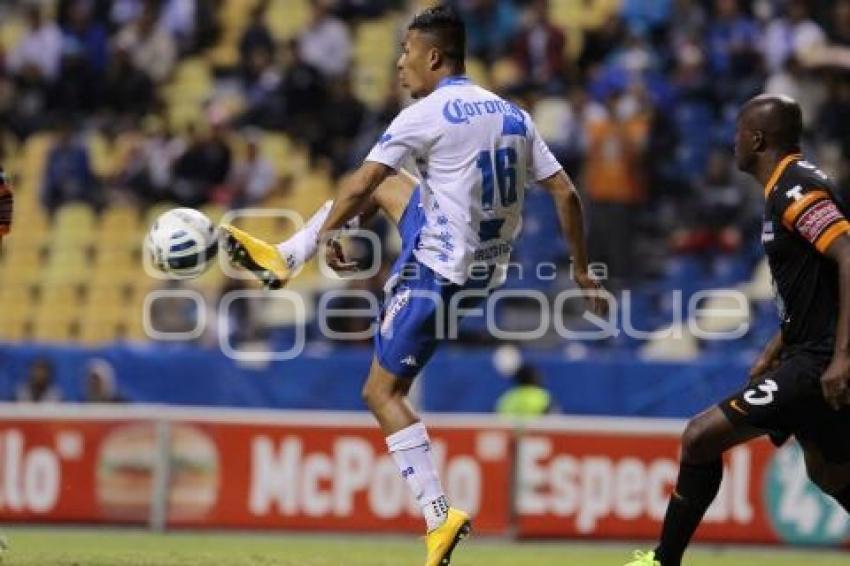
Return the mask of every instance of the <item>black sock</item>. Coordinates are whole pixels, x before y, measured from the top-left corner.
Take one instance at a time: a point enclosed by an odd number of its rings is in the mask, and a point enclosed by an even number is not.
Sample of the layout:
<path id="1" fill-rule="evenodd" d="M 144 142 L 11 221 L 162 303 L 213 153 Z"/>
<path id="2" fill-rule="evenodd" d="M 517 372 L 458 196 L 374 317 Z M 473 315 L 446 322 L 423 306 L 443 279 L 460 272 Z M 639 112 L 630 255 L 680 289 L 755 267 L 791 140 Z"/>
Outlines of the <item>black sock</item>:
<path id="1" fill-rule="evenodd" d="M 850 485 L 848 485 L 840 492 L 832 496 L 850 515 Z"/>
<path id="2" fill-rule="evenodd" d="M 675 491 L 671 497 L 664 520 L 660 543 L 656 551 L 656 559 L 664 566 L 680 566 L 683 555 L 704 514 L 719 491 L 723 473 L 722 459 L 710 463 L 698 465 L 682 463 Z"/>

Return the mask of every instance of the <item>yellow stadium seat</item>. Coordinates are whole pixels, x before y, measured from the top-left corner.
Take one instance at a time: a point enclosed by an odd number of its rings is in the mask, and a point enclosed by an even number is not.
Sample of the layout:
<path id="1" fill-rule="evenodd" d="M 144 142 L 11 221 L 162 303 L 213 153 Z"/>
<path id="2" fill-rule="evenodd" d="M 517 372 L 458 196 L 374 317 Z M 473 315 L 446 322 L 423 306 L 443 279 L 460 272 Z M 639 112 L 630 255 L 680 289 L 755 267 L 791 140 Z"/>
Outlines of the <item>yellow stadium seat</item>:
<path id="1" fill-rule="evenodd" d="M 46 215 L 40 207 L 26 210 L 22 210 L 18 205 L 17 192 L 16 194 L 15 207 L 12 230 L 9 236 L 4 239 L 4 248 L 11 249 L 19 245 L 41 245 L 46 240 L 49 233 L 49 223 Z"/>
<path id="2" fill-rule="evenodd" d="M 316 170 L 297 178 L 293 192 L 292 208 L 307 218 L 313 214 L 326 200 L 333 198 L 334 187 L 331 178 L 324 172 Z"/>
<path id="3" fill-rule="evenodd" d="M 83 298 L 83 290 L 79 284 L 65 283 L 44 283 L 39 288 L 39 298 L 36 309 L 38 315 L 43 315 L 55 316 L 58 318 L 73 318 L 79 313 Z"/>
<path id="4" fill-rule="evenodd" d="M 101 248 L 97 253 L 94 261 L 91 275 L 94 277 L 94 273 L 105 272 L 125 272 L 137 270 L 141 271 L 139 257 L 135 250 L 131 248 Z"/>
<path id="5" fill-rule="evenodd" d="M 24 317 L 28 316 L 32 313 L 35 302 L 32 286 L 4 282 L 0 290 L 0 310 L 4 322 L 8 319 L 18 317 Z"/>
<path id="6" fill-rule="evenodd" d="M 130 307 L 130 300 L 132 293 L 127 284 L 117 284 L 113 281 L 112 284 L 107 283 L 93 284 L 89 286 L 86 298 L 80 314 L 80 340 L 86 344 L 114 341 L 119 336 L 119 327 L 123 322 L 126 312 Z"/>
<path id="7" fill-rule="evenodd" d="M 0 341 L 19 341 L 25 339 L 32 325 L 32 320 L 34 312 L 33 308 L 34 302 L 32 295 L 28 288 L 8 287 L 0 292 L 0 337 Z"/>
<path id="8" fill-rule="evenodd" d="M 116 322 L 108 323 L 102 321 L 83 319 L 80 324 L 79 331 L 79 340 L 82 344 L 89 345 L 94 345 L 107 343 L 115 341 L 119 335 L 119 328 L 120 324 Z"/>
<path id="9" fill-rule="evenodd" d="M 226 209 L 220 205 L 216 204 L 207 204 L 202 206 L 200 210 L 207 216 L 208 216 L 213 223 L 217 225 L 221 220 L 226 211 Z"/>
<path id="10" fill-rule="evenodd" d="M 51 232 L 51 238 L 53 245 L 59 245 L 63 247 L 70 245 L 82 245 L 89 244 L 95 237 L 95 215 L 93 210 L 89 205 L 82 203 L 70 203 L 59 208 L 54 219 Z"/>
<path id="11" fill-rule="evenodd" d="M 22 173 L 32 179 L 38 179 L 44 168 L 44 162 L 46 158 L 53 141 L 53 136 L 49 133 L 37 133 L 29 137 L 24 145 L 23 158 L 24 161 Z M 31 177 L 29 173 L 35 173 Z"/>
<path id="12" fill-rule="evenodd" d="M 0 326 L 0 341 L 13 342 L 19 342 L 28 340 L 30 337 L 30 332 L 31 324 L 28 320 L 20 319 L 14 319 L 14 320 L 4 317 L 3 322 Z"/>
<path id="13" fill-rule="evenodd" d="M 103 212 L 99 226 L 99 232 L 102 238 L 113 237 L 111 238 L 127 236 L 127 240 L 135 238 L 140 229 L 139 211 L 134 207 L 119 205 L 110 207 Z"/>
<path id="14" fill-rule="evenodd" d="M 92 287 L 111 285 L 131 285 L 136 286 L 151 279 L 145 272 L 140 261 L 129 265 L 117 265 L 113 266 L 105 265 L 95 265 L 86 279 L 86 282 Z"/>
<path id="15" fill-rule="evenodd" d="M 81 314 L 84 321 L 99 321 L 103 323 L 116 322 L 123 320 L 124 314 L 130 305 L 132 297 L 132 291 L 127 284 L 105 286 L 101 285 L 89 287 L 86 300 L 82 308 Z"/>
<path id="16" fill-rule="evenodd" d="M 616 13 L 620 6 L 622 0 L 550 0 L 550 15 L 554 24 L 568 28 L 576 28 L 584 30 L 598 29 L 612 15 Z"/>
<path id="17" fill-rule="evenodd" d="M 485 88 L 489 88 L 490 85 L 489 74 L 486 67 L 479 59 L 473 58 L 469 58 L 466 63 L 467 75 L 477 84 Z"/>
<path id="18" fill-rule="evenodd" d="M 141 315 L 134 320 L 129 321 L 126 326 L 124 339 L 133 342 L 149 342 L 150 338 L 145 331 L 143 325 Z"/>
<path id="19" fill-rule="evenodd" d="M 40 260 L 31 261 L 29 258 L 25 260 L 16 260 L 14 263 L 10 262 L 0 263 L 0 285 L 30 286 L 39 282 L 44 277 L 44 271 L 42 263 Z"/>
<path id="20" fill-rule="evenodd" d="M 23 19 L 19 17 L 9 17 L 0 23 L 0 46 L 8 53 L 13 51 L 20 41 L 28 32 L 27 26 Z"/>
<path id="21" fill-rule="evenodd" d="M 279 40 L 285 40 L 295 36 L 307 25 L 310 16 L 308 0 L 271 0 L 266 15 L 266 22 L 272 34 Z"/>
<path id="22" fill-rule="evenodd" d="M 43 280 L 50 284 L 69 284 L 85 282 L 90 277 L 92 272 L 89 260 L 89 254 L 87 249 L 80 247 L 63 249 L 52 249 L 49 259 L 43 271 Z"/>
<path id="23" fill-rule="evenodd" d="M 79 322 L 80 306 L 81 299 L 79 288 L 73 285 L 66 285 L 59 284 L 42 286 L 39 301 L 33 313 L 33 336 L 35 340 L 55 342 L 72 340 L 76 334 Z"/>
<path id="24" fill-rule="evenodd" d="M 34 340 L 41 342 L 52 342 L 56 343 L 63 342 L 71 342 L 77 335 L 77 322 L 73 320 L 58 319 L 50 316 L 44 317 L 36 317 L 33 323 L 33 327 L 32 336 Z"/>
<path id="25" fill-rule="evenodd" d="M 86 146 L 89 152 L 92 171 L 97 175 L 103 177 L 110 176 L 117 173 L 118 164 L 115 158 L 115 149 L 114 144 L 103 135 L 97 132 L 89 134 L 86 138 Z"/>

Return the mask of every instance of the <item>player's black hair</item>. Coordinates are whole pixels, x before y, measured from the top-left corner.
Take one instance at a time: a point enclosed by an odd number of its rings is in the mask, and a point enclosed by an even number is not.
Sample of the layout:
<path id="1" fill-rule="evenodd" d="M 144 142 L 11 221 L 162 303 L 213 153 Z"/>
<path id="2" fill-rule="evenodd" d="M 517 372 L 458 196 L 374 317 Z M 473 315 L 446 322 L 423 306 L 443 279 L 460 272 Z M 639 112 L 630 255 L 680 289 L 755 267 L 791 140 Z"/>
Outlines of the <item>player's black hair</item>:
<path id="1" fill-rule="evenodd" d="M 446 59 L 454 66 L 456 71 L 463 71 L 465 64 L 466 40 L 466 32 L 464 24 L 458 13 L 452 7 L 445 5 L 438 5 L 424 10 L 416 15 L 408 27 L 409 30 L 417 30 L 430 35 L 434 38 L 436 45 Z"/>
<path id="2" fill-rule="evenodd" d="M 756 112 L 758 128 L 765 132 L 767 144 L 771 147 L 784 152 L 799 151 L 803 128 L 802 111 L 800 105 L 790 97 L 785 96 L 761 95 L 749 101 L 744 110 Z"/>

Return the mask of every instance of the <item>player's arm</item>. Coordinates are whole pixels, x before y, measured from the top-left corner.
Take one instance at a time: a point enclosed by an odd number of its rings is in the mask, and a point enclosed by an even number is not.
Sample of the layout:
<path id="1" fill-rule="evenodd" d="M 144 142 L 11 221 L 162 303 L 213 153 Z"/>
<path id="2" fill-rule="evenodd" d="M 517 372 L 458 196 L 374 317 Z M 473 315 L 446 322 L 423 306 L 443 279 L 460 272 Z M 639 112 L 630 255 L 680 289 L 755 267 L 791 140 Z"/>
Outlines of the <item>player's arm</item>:
<path id="1" fill-rule="evenodd" d="M 850 403 L 847 392 L 850 388 L 850 235 L 850 224 L 827 188 L 816 182 L 811 184 L 798 184 L 791 187 L 777 187 L 771 195 L 775 209 L 779 213 L 783 225 L 810 244 L 819 252 L 837 263 L 839 274 L 839 313 L 836 331 L 836 342 L 832 362 L 820 379 L 825 400 L 836 410 L 842 405 Z M 815 175 L 826 178 L 820 171 L 811 166 Z"/>
<path id="2" fill-rule="evenodd" d="M 373 205 L 371 198 L 372 194 L 385 179 L 395 172 L 392 168 L 382 163 L 371 161 L 365 161 L 356 171 L 344 179 L 330 211 L 317 236 L 319 242 L 327 238 L 328 250 L 328 263 L 330 267 L 343 271 L 354 269 L 356 263 L 346 261 L 339 242 L 327 237 L 333 232 L 340 229 L 350 220 L 362 214 L 369 212 Z"/>
<path id="3" fill-rule="evenodd" d="M 850 235 L 846 232 L 834 239 L 824 253 L 838 264 L 838 271 L 839 311 L 835 339 L 835 346 L 833 360 L 821 379 L 821 383 L 824 395 L 828 403 L 837 410 L 844 404 L 850 404 Z"/>
<path id="4" fill-rule="evenodd" d="M 576 283 L 583 289 L 598 292 L 589 301 L 594 312 L 601 314 L 605 312 L 607 303 L 604 298 L 598 293 L 601 289 L 598 283 L 591 278 L 589 273 L 583 209 L 580 197 L 572 181 L 562 168 L 554 174 L 539 181 L 542 186 L 552 195 L 563 234 L 567 240 L 573 255 L 573 277 Z"/>
<path id="5" fill-rule="evenodd" d="M 574 269 L 576 274 L 588 274 L 588 267 L 587 248 L 585 238 L 583 209 L 581 199 L 572 181 L 562 168 L 558 172 L 538 182 L 552 195 L 556 206 L 556 210 L 563 233 L 569 243 L 573 256 Z"/>
<path id="6" fill-rule="evenodd" d="M 318 234 L 319 242 L 331 232 L 340 229 L 347 221 L 361 214 L 373 212 L 374 204 L 371 197 L 379 185 L 389 176 L 399 171 L 404 160 L 412 154 L 422 153 L 433 141 L 434 131 L 432 118 L 421 104 L 414 104 L 401 112 L 393 121 L 372 149 L 359 169 L 352 174 L 342 183 L 339 193 L 329 214 Z M 335 240 L 328 239 L 329 265 L 336 269 L 352 269 L 352 264 L 344 260 L 341 248 Z"/>

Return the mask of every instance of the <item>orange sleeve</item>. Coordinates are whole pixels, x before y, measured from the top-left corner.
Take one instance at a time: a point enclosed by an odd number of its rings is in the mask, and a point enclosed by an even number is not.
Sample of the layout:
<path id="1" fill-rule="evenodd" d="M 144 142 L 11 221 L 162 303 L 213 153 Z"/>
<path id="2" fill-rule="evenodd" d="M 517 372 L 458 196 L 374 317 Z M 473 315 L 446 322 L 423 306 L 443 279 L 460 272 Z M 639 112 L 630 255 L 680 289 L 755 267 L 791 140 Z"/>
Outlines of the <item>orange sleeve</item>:
<path id="1" fill-rule="evenodd" d="M 818 201 L 831 198 L 824 190 L 816 190 L 806 194 L 798 200 L 792 202 L 785 210 L 782 215 L 782 221 L 784 226 L 790 230 L 792 230 L 796 222 L 806 210 Z"/>
<path id="2" fill-rule="evenodd" d="M 850 231 L 850 223 L 846 220 L 842 219 L 831 226 L 816 239 L 814 243 L 819 252 L 825 253 L 834 240 L 841 235 Z"/>

